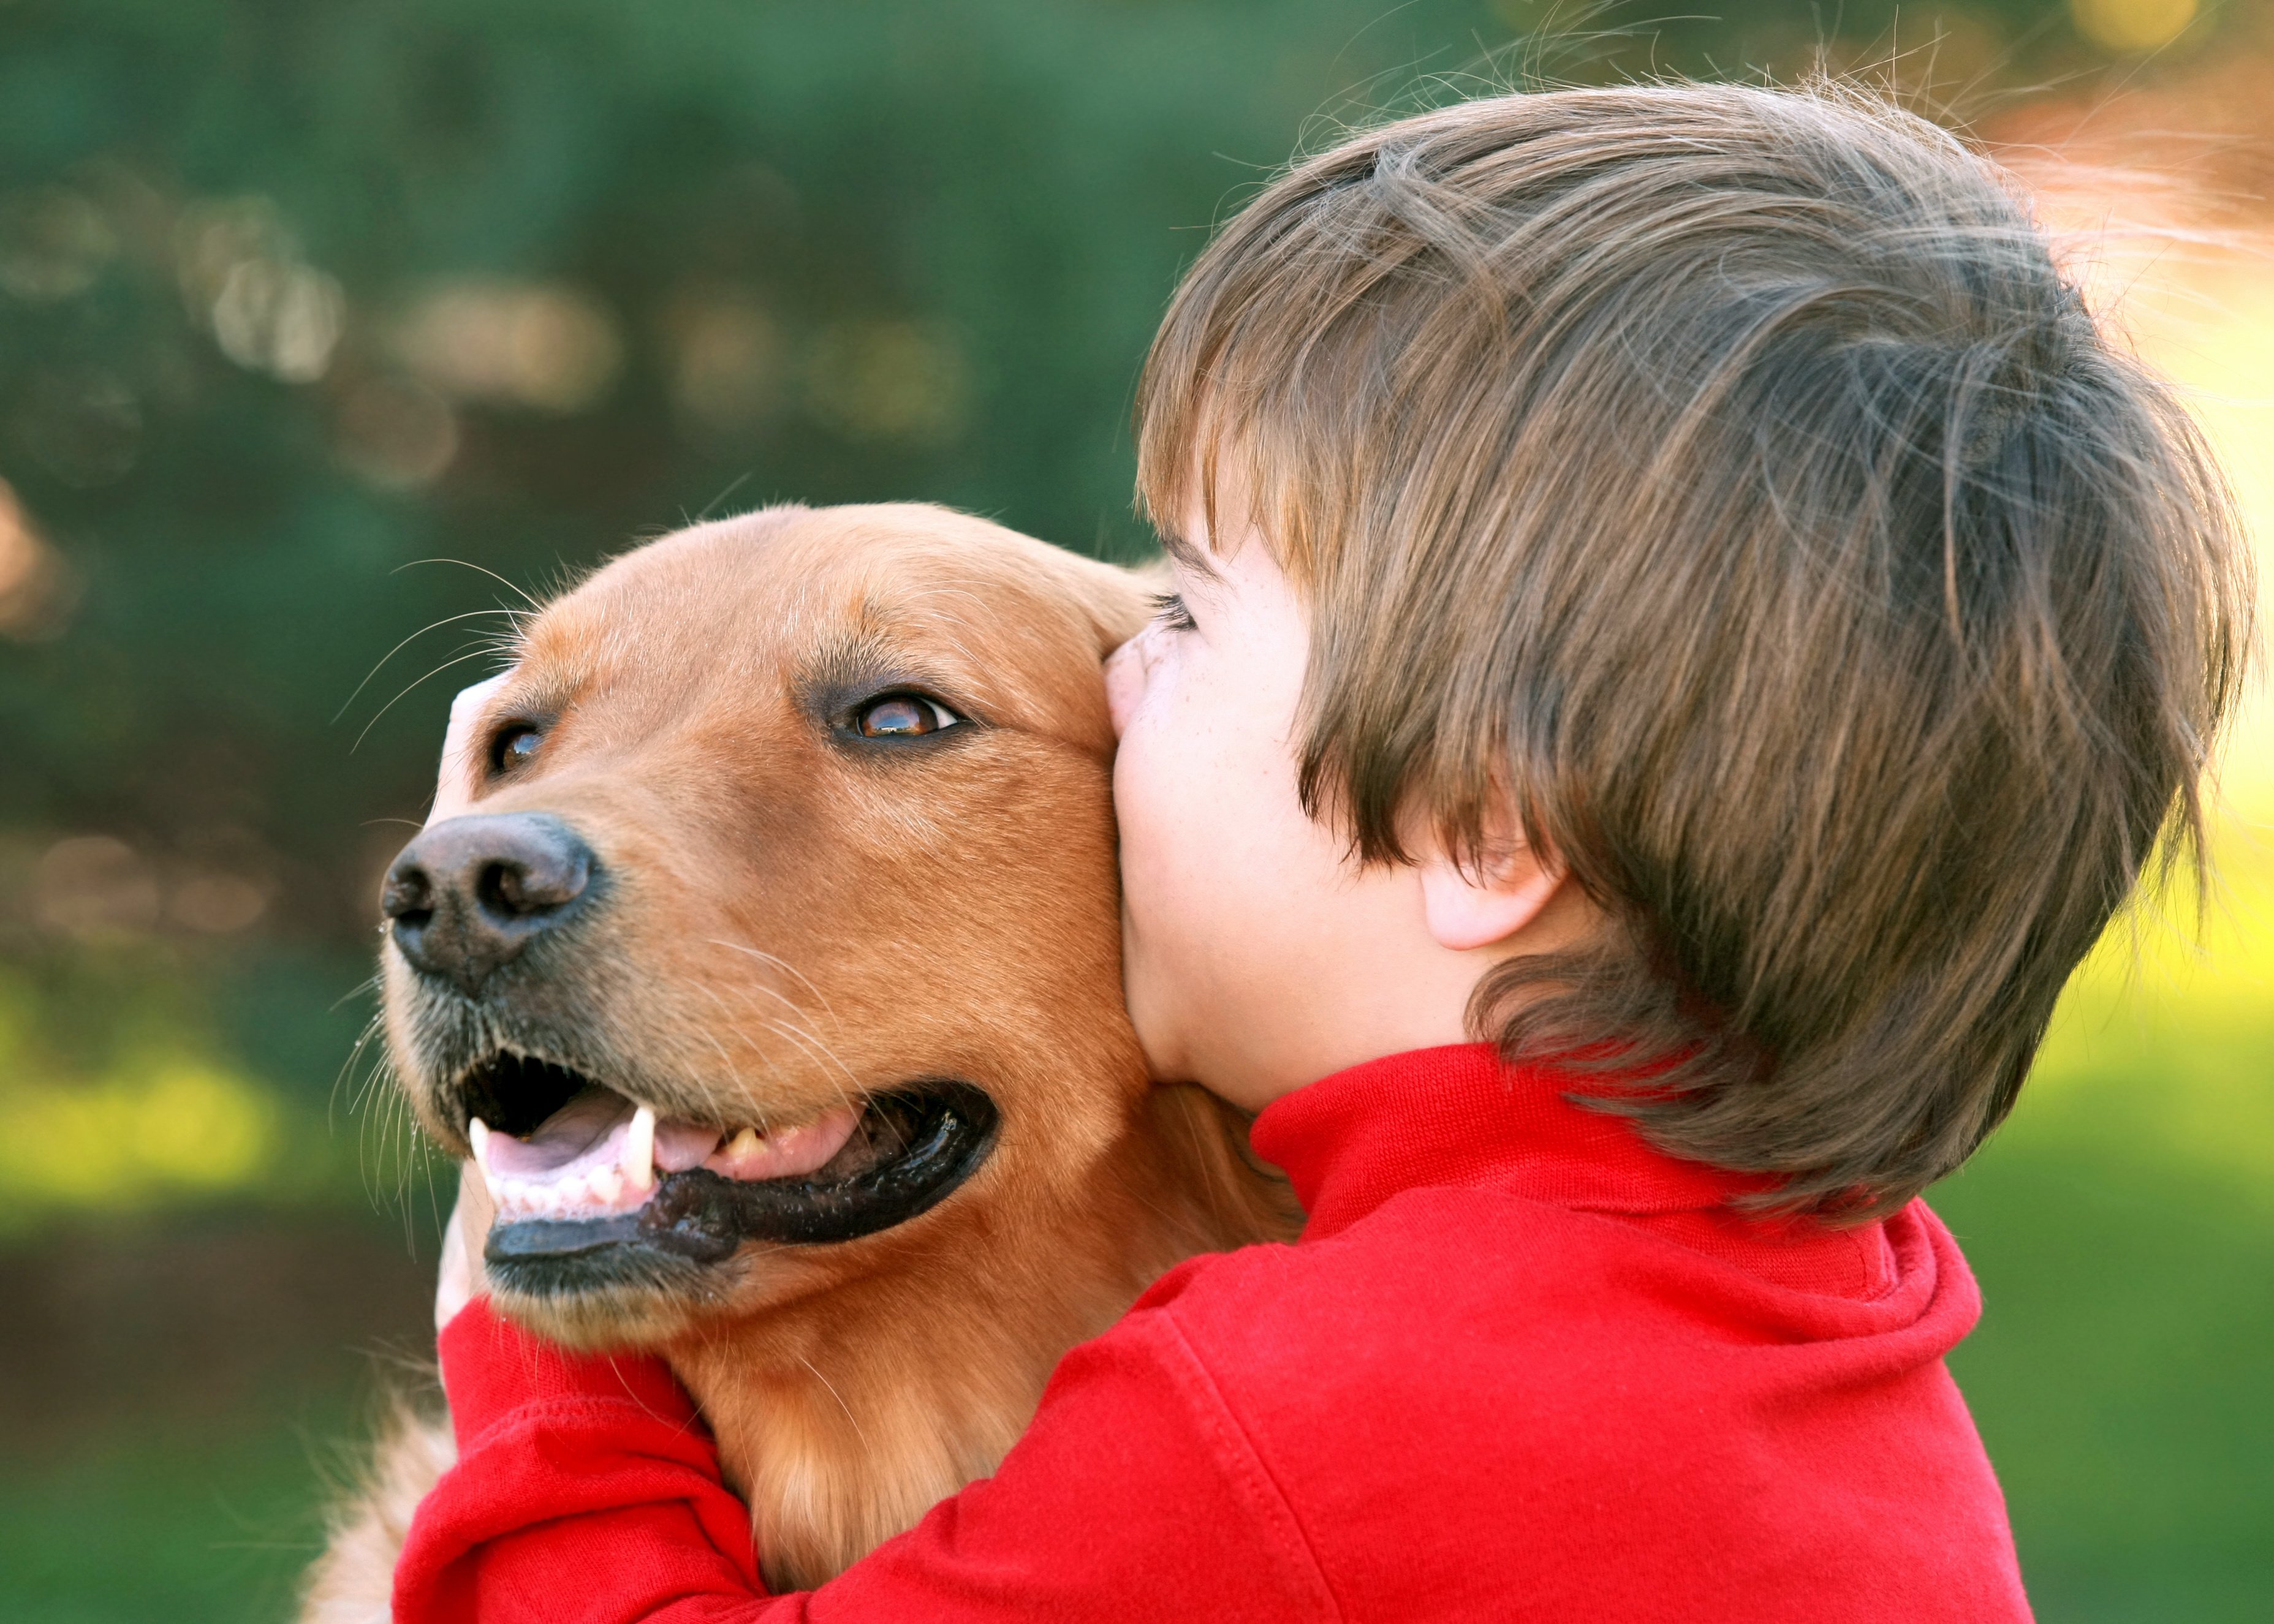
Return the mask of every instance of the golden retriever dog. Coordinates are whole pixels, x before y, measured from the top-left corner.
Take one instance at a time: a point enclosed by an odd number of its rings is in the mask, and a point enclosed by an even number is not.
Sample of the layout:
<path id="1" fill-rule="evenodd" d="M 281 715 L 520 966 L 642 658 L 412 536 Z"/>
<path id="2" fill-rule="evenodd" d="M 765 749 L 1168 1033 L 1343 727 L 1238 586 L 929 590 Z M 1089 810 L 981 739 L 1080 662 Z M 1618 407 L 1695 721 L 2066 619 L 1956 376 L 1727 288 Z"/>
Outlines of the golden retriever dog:
<path id="1" fill-rule="evenodd" d="M 452 808 L 407 846 L 384 882 L 383 1002 L 390 1060 L 428 1133 L 480 1168 L 494 1207 L 479 1282 L 510 1319 L 568 1345 L 661 1353 L 715 1428 L 727 1478 L 749 1503 L 766 1579 L 779 1590 L 823 1582 L 997 1463 L 1023 1430 L 1060 1355 L 1107 1327 L 1155 1277 L 1188 1254 L 1291 1236 L 1296 1218 L 1284 1184 L 1248 1157 L 1244 1117 L 1197 1089 L 1152 1086 L 1122 1004 L 1109 723 L 1100 661 L 1148 612 L 1137 578 L 970 517 L 923 505 L 772 509 L 679 532 L 620 558 L 528 621 L 509 673 L 484 696 L 438 797 Z M 447 1435 L 429 1427 L 395 1437 L 310 1581 L 306 1618 L 384 1617 L 388 1571 L 410 1506 L 450 1458 Z"/>

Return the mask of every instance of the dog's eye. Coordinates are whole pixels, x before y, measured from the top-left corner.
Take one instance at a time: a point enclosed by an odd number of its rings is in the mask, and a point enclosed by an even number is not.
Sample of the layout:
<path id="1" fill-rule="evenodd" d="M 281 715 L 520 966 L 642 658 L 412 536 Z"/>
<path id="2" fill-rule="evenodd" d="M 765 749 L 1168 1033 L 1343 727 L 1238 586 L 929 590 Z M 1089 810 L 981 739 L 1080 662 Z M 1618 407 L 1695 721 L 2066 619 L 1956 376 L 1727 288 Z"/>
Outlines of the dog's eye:
<path id="1" fill-rule="evenodd" d="M 508 771 L 533 758 L 541 745 L 543 735 L 535 726 L 516 724 L 501 730 L 493 741 L 491 751 L 491 767 L 495 772 Z"/>
<path id="2" fill-rule="evenodd" d="M 854 720 L 858 732 L 865 737 L 904 737 L 932 733 L 960 724 L 963 718 L 937 702 L 918 695 L 901 694 L 886 695 L 867 703 L 856 712 Z"/>

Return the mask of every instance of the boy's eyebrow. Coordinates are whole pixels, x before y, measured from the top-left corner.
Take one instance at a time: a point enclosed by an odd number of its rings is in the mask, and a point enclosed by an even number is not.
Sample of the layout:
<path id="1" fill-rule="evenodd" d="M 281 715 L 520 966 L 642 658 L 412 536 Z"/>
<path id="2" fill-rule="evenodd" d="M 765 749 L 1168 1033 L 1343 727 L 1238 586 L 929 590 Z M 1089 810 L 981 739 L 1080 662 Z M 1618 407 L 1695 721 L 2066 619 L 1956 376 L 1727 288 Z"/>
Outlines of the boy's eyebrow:
<path id="1" fill-rule="evenodd" d="M 1163 530 L 1159 532 L 1159 538 L 1163 550 L 1174 563 L 1188 573 L 1205 579 L 1215 579 L 1219 573 L 1208 553 L 1182 535 Z"/>

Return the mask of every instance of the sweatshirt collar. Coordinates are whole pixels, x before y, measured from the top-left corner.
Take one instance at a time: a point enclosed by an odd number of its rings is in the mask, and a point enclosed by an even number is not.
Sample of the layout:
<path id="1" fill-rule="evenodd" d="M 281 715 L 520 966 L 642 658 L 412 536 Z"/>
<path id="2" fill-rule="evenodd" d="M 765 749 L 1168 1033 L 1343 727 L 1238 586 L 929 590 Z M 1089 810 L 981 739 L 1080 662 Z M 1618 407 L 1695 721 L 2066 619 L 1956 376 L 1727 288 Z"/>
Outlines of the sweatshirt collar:
<path id="1" fill-rule="evenodd" d="M 1766 1187 L 1766 1181 L 1677 1159 L 1650 1147 L 1630 1120 L 1572 1103 L 1565 1095 L 1602 1086 L 1598 1075 L 1581 1076 L 1547 1063 L 1502 1061 L 1490 1045 L 1471 1044 L 1419 1050 L 1361 1064 L 1280 1097 L 1258 1115 L 1251 1138 L 1257 1154 L 1286 1171 L 1309 1218 L 1306 1238 L 1323 1238 L 1357 1222 L 1403 1190 L 1424 1186 L 1487 1185 L 1568 1208 L 1643 1214 L 1721 1208 L 1734 1195 Z"/>

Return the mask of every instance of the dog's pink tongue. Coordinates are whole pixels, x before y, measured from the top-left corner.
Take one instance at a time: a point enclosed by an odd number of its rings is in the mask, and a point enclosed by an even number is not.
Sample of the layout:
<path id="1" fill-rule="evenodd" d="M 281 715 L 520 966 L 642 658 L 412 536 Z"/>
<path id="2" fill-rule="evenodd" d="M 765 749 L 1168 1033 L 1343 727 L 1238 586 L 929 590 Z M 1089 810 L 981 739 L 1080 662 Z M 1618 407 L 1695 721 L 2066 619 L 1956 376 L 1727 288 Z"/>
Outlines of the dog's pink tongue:
<path id="1" fill-rule="evenodd" d="M 501 1177 L 546 1180 L 594 1165 L 613 1165 L 617 1160 L 635 1109 L 630 1101 L 609 1090 L 588 1086 L 523 1139 L 499 1132 L 488 1139 L 487 1159 L 491 1173 Z"/>
<path id="2" fill-rule="evenodd" d="M 606 1089 L 587 1087 L 524 1139 L 496 1134 L 488 1140 L 488 1167 L 496 1177 L 549 1181 L 620 1163 L 636 1109 L 629 1101 Z M 665 1119 L 657 1122 L 653 1143 L 653 1162 L 659 1172 L 677 1172 L 702 1165 L 717 1147 L 722 1136 L 717 1129 Z"/>
<path id="3" fill-rule="evenodd" d="M 734 1180 L 757 1180 L 796 1177 L 813 1172 L 834 1157 L 855 1131 L 861 1113 L 851 1106 L 832 1109 L 814 1121 L 761 1136 L 749 1128 L 727 1137 L 713 1127 L 651 1117 L 651 1163 L 639 1161 L 633 1134 L 642 1114 L 623 1096 L 597 1086 L 584 1089 L 524 1139 L 497 1132 L 478 1133 L 478 1148 L 502 1222 L 525 1219 L 600 1217 L 635 1211 L 647 1202 L 659 1177 L 702 1167 Z"/>
<path id="4" fill-rule="evenodd" d="M 722 1137 L 719 1130 L 661 1118 L 657 1124 L 653 1149 L 654 1164 L 660 1173 L 680 1172 L 701 1166 L 718 1147 Z"/>

